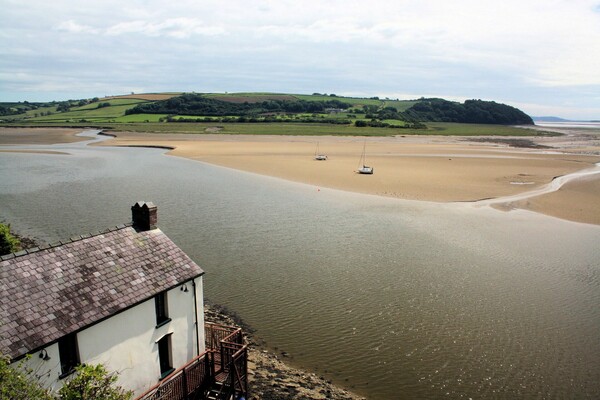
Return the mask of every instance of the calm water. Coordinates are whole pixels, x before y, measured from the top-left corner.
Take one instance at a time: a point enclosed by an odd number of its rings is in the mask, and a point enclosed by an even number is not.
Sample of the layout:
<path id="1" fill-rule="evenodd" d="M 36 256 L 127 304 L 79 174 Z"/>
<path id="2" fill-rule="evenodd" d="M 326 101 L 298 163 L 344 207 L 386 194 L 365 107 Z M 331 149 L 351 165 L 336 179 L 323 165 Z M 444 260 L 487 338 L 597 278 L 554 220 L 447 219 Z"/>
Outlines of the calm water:
<path id="1" fill-rule="evenodd" d="M 159 226 L 206 270 L 205 296 L 238 312 L 271 347 L 290 354 L 289 362 L 307 367 L 372 399 L 422 398 L 598 398 L 600 394 L 600 226 L 570 223 L 525 212 L 504 213 L 484 208 L 401 201 L 316 188 L 171 157 L 156 149 L 98 148 L 73 144 L 35 147 L 67 152 L 71 155 L 0 153 L 0 219 L 11 222 L 17 232 L 50 242 L 130 221 L 129 207 L 137 200 L 150 200 L 159 206 Z"/>
<path id="2" fill-rule="evenodd" d="M 600 122 L 586 122 L 580 121 L 582 122 L 573 121 L 557 122 L 535 121 L 535 125 L 544 127 L 555 128 L 583 128 L 596 129 L 600 129 Z"/>

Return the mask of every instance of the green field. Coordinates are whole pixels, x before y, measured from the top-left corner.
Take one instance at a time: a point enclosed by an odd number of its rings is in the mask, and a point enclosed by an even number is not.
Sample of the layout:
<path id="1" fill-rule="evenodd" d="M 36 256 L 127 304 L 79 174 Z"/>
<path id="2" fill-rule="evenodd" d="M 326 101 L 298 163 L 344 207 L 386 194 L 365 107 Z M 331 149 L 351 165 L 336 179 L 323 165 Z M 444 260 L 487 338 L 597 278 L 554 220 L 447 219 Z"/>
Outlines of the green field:
<path id="1" fill-rule="evenodd" d="M 322 101 L 337 100 L 352 106 L 372 105 L 380 107 L 391 107 L 395 108 L 399 111 L 403 111 L 409 108 L 417 102 L 413 101 L 396 100 L 384 99 L 363 98 L 351 97 L 346 97 L 322 94 L 318 95 L 300 94 L 288 94 L 278 93 L 256 92 L 253 93 L 243 92 L 237 93 L 226 93 L 222 94 L 214 93 L 206 94 L 209 97 L 227 101 L 240 102 L 248 101 L 249 103 L 265 101 L 270 99 L 277 100 L 289 100 L 296 99 L 308 101 Z"/>
<path id="2" fill-rule="evenodd" d="M 116 124 L 105 124 L 104 127 L 110 130 L 138 132 L 161 133 L 179 133 L 194 134 L 215 133 L 207 128 L 221 127 L 220 134 L 261 135 L 282 135 L 315 136 L 325 135 L 340 136 L 385 136 L 408 135 L 434 135 L 457 136 L 527 136 L 540 135 L 539 131 L 533 131 L 521 128 L 490 125 L 481 125 L 442 123 L 432 123 L 430 128 L 425 130 L 419 129 L 356 127 L 351 125 L 312 124 L 306 123 L 179 123 L 175 122 L 171 123 L 138 123 Z"/>
<path id="3" fill-rule="evenodd" d="M 16 115 L 20 124 L 26 121 L 29 123 L 64 123 L 89 122 L 99 122 L 116 121 L 124 116 L 126 110 L 140 103 L 146 102 L 145 100 L 131 99 L 113 99 L 89 104 L 78 107 L 71 107 L 69 111 L 65 112 L 57 112 L 57 105 L 46 107 L 42 107 L 34 110 L 30 110 L 23 114 Z M 111 106 L 98 108 L 100 103 L 109 103 Z M 51 114 L 49 115 L 41 115 L 43 114 Z"/>
<path id="4" fill-rule="evenodd" d="M 294 100 L 297 96 L 289 94 L 284 94 L 261 92 L 255 92 L 251 93 L 243 92 L 237 93 L 214 93 L 204 94 L 208 97 L 217 99 L 225 101 L 240 103 L 246 102 L 251 103 L 262 102 L 268 100 Z"/>
<path id="5" fill-rule="evenodd" d="M 114 122 L 121 123 L 134 123 L 155 122 L 159 122 L 160 118 L 166 117 L 166 114 L 133 114 L 129 115 L 124 115 L 120 117 L 116 118 Z"/>
<path id="6" fill-rule="evenodd" d="M 55 106 L 49 106 L 45 107 L 41 107 L 37 109 L 28 111 L 21 117 L 26 118 L 32 118 L 37 117 L 43 113 L 49 113 L 49 112 L 54 114 L 58 111 L 56 111 L 57 107 Z"/>
<path id="7" fill-rule="evenodd" d="M 0 125 L 9 126 L 51 126 L 94 127 L 122 131 L 173 133 L 194 133 L 201 134 L 207 132 L 207 128 L 219 127 L 222 134 L 267 135 L 317 135 L 364 136 L 429 135 L 464 136 L 526 136 L 541 135 L 539 131 L 500 125 L 490 125 L 426 122 L 427 129 L 404 129 L 405 122 L 393 119 L 381 121 L 391 125 L 390 127 L 356 127 L 352 123 L 357 120 L 367 121 L 364 113 L 348 112 L 312 114 L 304 113 L 292 114 L 282 113 L 269 117 L 281 122 L 160 122 L 167 114 L 135 114 L 125 115 L 125 111 L 138 104 L 153 101 L 126 97 L 105 99 L 78 107 L 74 106 L 65 112 L 57 112 L 58 103 L 50 103 L 46 106 L 20 114 L 8 116 Z M 380 108 L 392 107 L 401 112 L 412 106 L 416 102 L 372 98 L 368 99 L 323 95 L 308 95 L 267 93 L 257 92 L 253 93 L 213 93 L 204 95 L 218 99 L 235 102 L 261 102 L 269 99 L 290 100 L 296 99 L 317 101 L 338 100 L 354 106 L 374 105 Z M 310 122 L 299 122 L 302 118 L 307 119 L 339 120 L 348 121 L 352 124 L 339 124 Z M 201 116 L 176 115 L 175 119 L 184 118 L 192 120 L 206 118 Z M 110 106 L 98 108 L 100 103 L 109 103 Z M 238 117 L 233 114 L 230 119 Z"/>
<path id="8" fill-rule="evenodd" d="M 80 107 L 75 107 L 70 110 L 74 111 L 91 110 L 97 109 L 100 103 L 108 103 L 112 106 L 133 106 L 137 104 L 147 102 L 146 100 L 135 99 L 131 99 L 127 98 L 128 99 L 116 99 L 102 100 L 98 102 L 91 103 Z"/>

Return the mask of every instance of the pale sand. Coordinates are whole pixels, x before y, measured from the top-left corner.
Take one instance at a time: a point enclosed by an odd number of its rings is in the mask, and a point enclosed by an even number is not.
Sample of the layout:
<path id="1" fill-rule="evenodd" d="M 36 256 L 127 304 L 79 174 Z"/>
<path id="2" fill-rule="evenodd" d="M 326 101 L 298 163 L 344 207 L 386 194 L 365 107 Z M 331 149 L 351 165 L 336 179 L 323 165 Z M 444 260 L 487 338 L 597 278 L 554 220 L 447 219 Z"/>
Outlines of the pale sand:
<path id="1" fill-rule="evenodd" d="M 429 137 L 366 138 L 367 163 L 375 168 L 374 176 L 355 174 L 365 139 L 356 137 L 318 137 L 191 135 L 176 135 L 117 133 L 117 139 L 106 142 L 102 145 L 135 145 L 171 146 L 175 148 L 170 154 L 214 164 L 313 185 L 317 188 L 324 187 L 406 199 L 442 202 L 455 201 L 469 201 L 518 194 L 546 184 L 556 177 L 587 168 L 600 161 L 600 156 L 543 152 L 536 149 L 509 148 L 505 145 L 469 142 L 463 138 Z M 576 185 L 568 184 L 561 189 L 560 196 L 551 194 L 519 203 L 519 207 L 576 221 L 597 223 L 600 212 L 600 191 L 587 180 Z M 329 161 L 313 161 L 318 139 L 320 152 L 328 154 Z M 563 143 L 565 138 L 538 139 L 549 145 L 555 142 Z M 597 145 L 581 144 L 587 151 L 600 149 Z M 575 152 L 575 147 L 569 147 L 568 151 Z"/>
<path id="2" fill-rule="evenodd" d="M 569 182 L 557 191 L 552 193 L 517 202 L 514 207 L 526 209 L 573 221 L 595 224 L 600 225 L 600 175 L 596 175 L 592 177 L 585 177 L 573 182 Z"/>
<path id="3" fill-rule="evenodd" d="M 385 137 L 381 138 L 343 137 L 263 136 L 204 134 L 157 134 L 116 132 L 116 138 L 97 144 L 102 145 L 171 147 L 169 154 L 227 167 L 309 184 L 318 188 L 329 188 L 406 199 L 440 202 L 469 202 L 518 194 L 548 184 L 553 178 L 588 168 L 600 161 L 600 136 L 572 134 L 568 136 L 549 138 L 529 138 L 538 143 L 553 147 L 552 151 L 539 149 L 511 148 L 506 145 L 471 141 L 465 138 L 430 136 Z M 509 204 L 510 205 L 574 221 L 600 224 L 600 204 L 599 175 L 566 184 L 557 192 Z M 367 164 L 374 167 L 374 175 L 360 175 L 355 172 L 359 166 L 359 157 L 366 142 Z M 328 154 L 328 161 L 315 161 L 313 157 L 318 142 L 321 153 Z"/>

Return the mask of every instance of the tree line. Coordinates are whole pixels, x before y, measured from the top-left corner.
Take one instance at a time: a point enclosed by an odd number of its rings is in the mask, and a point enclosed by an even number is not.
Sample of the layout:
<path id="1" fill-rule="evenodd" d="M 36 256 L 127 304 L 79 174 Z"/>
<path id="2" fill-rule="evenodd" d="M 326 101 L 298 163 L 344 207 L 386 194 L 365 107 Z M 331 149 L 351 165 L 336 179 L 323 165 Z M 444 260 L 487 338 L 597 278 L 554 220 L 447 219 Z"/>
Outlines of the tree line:
<path id="1" fill-rule="evenodd" d="M 275 99 L 252 103 L 247 102 L 241 103 L 230 102 L 211 98 L 198 94 L 185 94 L 170 99 L 140 104 L 126 111 L 126 114 L 159 114 L 182 115 L 215 116 L 249 116 L 272 113 L 323 113 L 330 109 L 345 109 L 350 108 L 348 104 L 335 99 L 324 101 L 286 100 L 279 100 Z"/>
<path id="2" fill-rule="evenodd" d="M 414 105 L 404 111 L 398 111 L 395 107 L 371 105 L 354 105 L 352 109 L 349 104 L 336 99 L 315 101 L 299 100 L 279 100 L 275 99 L 252 103 L 248 102 L 238 103 L 211 98 L 201 94 L 191 93 L 156 102 L 141 103 L 126 111 L 126 114 L 166 114 L 170 116 L 169 121 L 179 120 L 175 116 L 190 116 L 221 117 L 220 122 L 280 122 L 273 115 L 285 113 L 292 114 L 320 114 L 332 111 L 341 111 L 365 114 L 365 118 L 372 121 L 365 126 L 387 126 L 381 121 L 390 120 L 399 120 L 419 128 L 425 127 L 422 122 L 447 122 L 516 125 L 533 124 L 532 119 L 519 109 L 492 101 L 468 100 L 463 103 L 454 102 L 438 98 L 419 98 Z M 308 122 L 353 123 L 348 119 L 333 119 L 326 121 L 309 118 Z M 364 125 L 361 121 L 360 126 Z"/>
<path id="3" fill-rule="evenodd" d="M 514 107 L 492 101 L 472 100 L 468 100 L 463 103 L 449 101 L 438 98 L 420 98 L 418 102 L 404 112 L 406 118 L 423 121 L 491 124 L 514 125 L 533 125 L 533 119 L 522 111 Z"/>

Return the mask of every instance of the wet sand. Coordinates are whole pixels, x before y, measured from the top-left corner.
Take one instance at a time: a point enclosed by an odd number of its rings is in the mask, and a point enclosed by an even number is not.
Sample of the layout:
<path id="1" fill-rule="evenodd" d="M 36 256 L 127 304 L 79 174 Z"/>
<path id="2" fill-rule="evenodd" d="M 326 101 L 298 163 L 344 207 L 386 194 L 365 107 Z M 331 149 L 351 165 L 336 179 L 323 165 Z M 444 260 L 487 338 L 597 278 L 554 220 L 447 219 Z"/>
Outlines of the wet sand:
<path id="1" fill-rule="evenodd" d="M 514 208 L 521 208 L 554 216 L 559 218 L 573 221 L 600 225 L 600 174 L 593 177 L 585 177 L 575 181 L 567 183 L 557 191 L 525 200 L 514 203 Z"/>
<path id="2" fill-rule="evenodd" d="M 36 144 L 43 145 L 61 143 L 69 143 L 87 140 L 90 139 L 75 136 L 76 134 L 81 132 L 81 129 L 63 128 L 14 128 L 0 127 L 0 145 L 29 145 Z"/>
<path id="3" fill-rule="evenodd" d="M 566 137 L 537 137 L 527 138 L 534 143 L 548 148 L 514 148 L 505 143 L 482 143 L 478 139 L 432 136 L 417 136 L 372 138 L 350 137 L 298 137 L 282 136 L 176 135 L 128 133 L 116 132 L 116 139 L 108 141 L 102 145 L 151 146 L 165 146 L 175 148 L 169 154 L 227 167 L 314 185 L 316 189 L 329 188 L 413 200 L 441 202 L 474 202 L 479 200 L 514 195 L 538 188 L 551 182 L 553 178 L 591 167 L 600 161 L 600 142 L 593 136 L 584 140 L 580 136 Z M 514 203 L 503 209 L 522 208 L 574 221 L 598 224 L 600 212 L 600 193 L 597 182 L 600 175 L 565 185 L 557 192 Z M 374 167 L 374 175 L 361 175 L 356 173 L 363 147 L 366 143 L 367 165 Z M 328 161 L 315 161 L 313 157 L 318 141 L 320 153 L 328 154 Z"/>
<path id="4" fill-rule="evenodd" d="M 433 136 L 380 137 L 333 137 L 263 136 L 204 134 L 163 134 L 112 132 L 116 138 L 98 144 L 106 146 L 143 146 L 173 148 L 168 154 L 231 168 L 313 185 L 316 189 L 329 188 L 404 199 L 439 202 L 475 202 L 479 200 L 515 195 L 539 188 L 551 182 L 554 178 L 592 167 L 600 161 L 600 135 L 596 132 L 563 130 L 568 135 L 557 137 L 526 137 L 532 144 L 543 148 L 509 147 L 511 140 L 523 146 L 522 138 L 502 138 L 503 143 L 494 143 L 496 139 L 476 138 Z M 579 222 L 600 224 L 600 174 L 563 185 L 558 191 L 497 207 L 506 210 L 521 208 Z M 19 137 L 0 128 L 0 144 L 51 143 L 55 140 L 72 140 L 74 131 L 60 130 L 53 132 L 34 129 L 28 134 L 19 129 Z M 366 149 L 366 163 L 374 168 L 374 175 L 363 175 L 356 173 L 364 145 Z M 328 161 L 315 161 L 313 158 L 318 142 L 320 152 L 328 156 Z"/>

